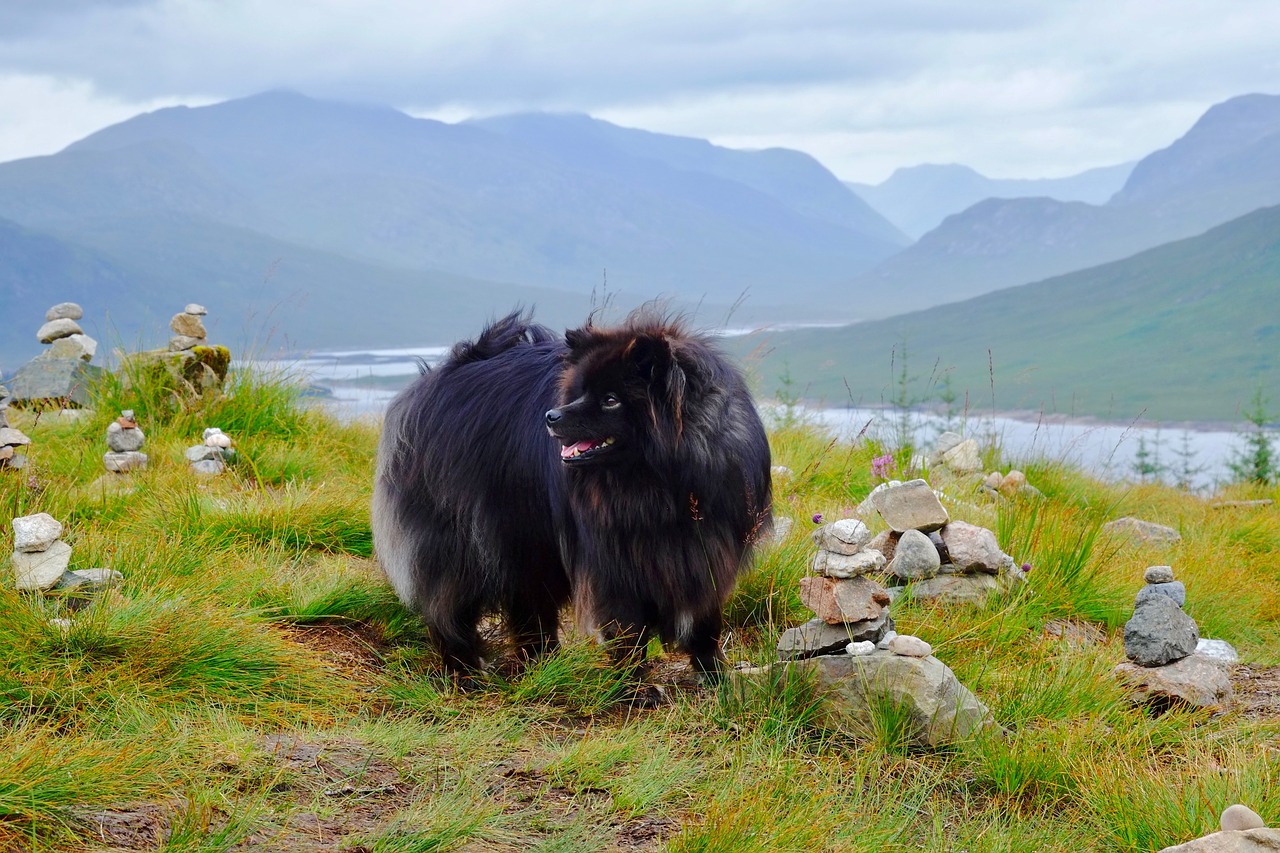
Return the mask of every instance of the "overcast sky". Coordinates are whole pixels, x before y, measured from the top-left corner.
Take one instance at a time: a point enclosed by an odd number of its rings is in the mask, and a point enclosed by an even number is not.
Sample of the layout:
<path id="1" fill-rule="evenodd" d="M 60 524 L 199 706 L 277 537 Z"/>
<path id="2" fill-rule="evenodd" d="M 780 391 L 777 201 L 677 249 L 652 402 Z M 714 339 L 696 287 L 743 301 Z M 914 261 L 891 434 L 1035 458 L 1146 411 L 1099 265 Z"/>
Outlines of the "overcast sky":
<path id="1" fill-rule="evenodd" d="M 923 163 L 965 163 L 992 177 L 1053 177 L 1139 158 L 1181 136 L 1210 105 L 1250 91 L 1280 95 L 1280 2 L 1272 0 L 763 0 L 752 2 L 681 0 L 466 0 L 0 0 L 0 160 L 51 153 L 99 128 L 162 105 L 207 103 L 280 87 L 314 96 L 381 103 L 444 120 L 522 110 L 581 111 L 628 126 L 704 138 L 733 147 L 787 146 L 810 152 L 844 179 L 880 182 L 895 168 Z"/>

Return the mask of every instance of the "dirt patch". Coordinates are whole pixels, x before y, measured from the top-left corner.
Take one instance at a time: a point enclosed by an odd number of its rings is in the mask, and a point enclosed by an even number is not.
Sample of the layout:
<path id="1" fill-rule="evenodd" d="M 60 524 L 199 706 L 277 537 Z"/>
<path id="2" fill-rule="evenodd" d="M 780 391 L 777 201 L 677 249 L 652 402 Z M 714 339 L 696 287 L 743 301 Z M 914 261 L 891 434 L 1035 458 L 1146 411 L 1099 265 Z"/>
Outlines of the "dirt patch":
<path id="1" fill-rule="evenodd" d="M 76 815 L 77 819 L 85 829 L 85 834 L 94 841 L 114 849 L 129 850 L 156 850 L 169 835 L 169 820 L 173 810 L 160 805 L 145 803 L 111 809 L 97 810 Z"/>
<path id="2" fill-rule="evenodd" d="M 370 672 L 383 670 L 388 645 L 379 629 L 359 623 L 330 623 L 296 624 L 285 623 L 276 625 L 277 629 L 291 640 L 316 652 L 325 660 L 347 676 L 357 680 L 367 680 Z"/>
<path id="3" fill-rule="evenodd" d="M 1251 719 L 1280 719 L 1280 667 L 1258 667 L 1243 664 L 1234 667 L 1230 677 L 1235 692 L 1237 709 L 1244 716 Z"/>

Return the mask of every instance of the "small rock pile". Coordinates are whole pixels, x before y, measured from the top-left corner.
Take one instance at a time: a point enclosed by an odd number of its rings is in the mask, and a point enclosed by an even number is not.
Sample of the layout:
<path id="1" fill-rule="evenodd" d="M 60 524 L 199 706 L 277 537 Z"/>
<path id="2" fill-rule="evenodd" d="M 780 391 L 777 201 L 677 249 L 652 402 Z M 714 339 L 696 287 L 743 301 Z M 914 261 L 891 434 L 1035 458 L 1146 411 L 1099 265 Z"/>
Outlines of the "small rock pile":
<path id="1" fill-rule="evenodd" d="M 202 319 L 208 313 L 206 308 L 198 304 L 192 303 L 185 306 L 184 311 L 171 318 L 170 327 L 174 334 L 169 343 L 169 351 L 178 352 L 190 350 L 197 346 L 207 345 L 207 334 Z"/>
<path id="2" fill-rule="evenodd" d="M 105 467 L 109 472 L 120 473 L 145 469 L 148 462 L 148 455 L 141 452 L 145 439 L 145 434 L 138 426 L 133 410 L 123 410 L 120 417 L 107 426 L 106 439 L 109 450 L 103 457 Z"/>
<path id="3" fill-rule="evenodd" d="M 202 443 L 188 448 L 184 455 L 193 473 L 200 475 L 217 475 L 223 473 L 227 463 L 234 460 L 235 456 L 231 438 L 216 427 L 210 427 L 203 431 Z"/>
<path id="4" fill-rule="evenodd" d="M 1124 627 L 1124 643 L 1127 660 L 1116 668 L 1116 675 L 1154 705 L 1167 706 L 1174 701 L 1198 707 L 1220 707 L 1230 703 L 1233 694 L 1228 669 L 1234 650 L 1224 650 L 1222 641 L 1210 641 L 1202 647 L 1197 624 L 1182 608 L 1186 600 L 1185 584 L 1175 580 L 1172 566 L 1150 566 L 1144 572 L 1145 585 L 1136 596 L 1134 614 Z"/>
<path id="5" fill-rule="evenodd" d="M 978 487 L 980 492 L 993 500 L 1032 499 L 1038 499 L 1043 497 L 1043 493 L 1028 482 L 1026 474 L 1019 469 L 1011 469 L 1006 473 L 1002 474 L 999 470 L 988 473 Z"/>
<path id="6" fill-rule="evenodd" d="M 63 525 L 47 513 L 36 514 L 12 519 L 14 533 L 14 552 L 11 559 L 17 590 L 31 592 L 55 592 L 80 601 L 121 581 L 123 575 L 111 569 L 97 568 L 81 570 L 68 570 L 73 548 L 62 540 Z"/>
<path id="7" fill-rule="evenodd" d="M 37 339 L 42 343 L 51 347 L 36 358 L 44 359 L 77 359 L 87 362 L 91 361 L 96 353 L 97 341 L 85 334 L 76 321 L 83 318 L 83 308 L 76 303 L 64 302 L 53 306 L 46 311 L 45 322 L 37 332 Z"/>
<path id="8" fill-rule="evenodd" d="M 83 407 L 89 403 L 89 387 L 103 373 L 101 369 L 88 364 L 96 354 L 97 342 L 84 333 L 77 321 L 83 317 L 83 309 L 77 303 L 65 302 L 53 306 L 46 311 L 45 322 L 36 333 L 37 340 L 50 347 L 18 370 L 12 378 L 12 402 L 16 405 L 41 406 L 47 404 L 69 407 Z"/>
<path id="9" fill-rule="evenodd" d="M 21 431 L 9 425 L 7 418 L 5 406 L 0 405 L 0 470 L 19 470 L 25 468 L 27 461 L 23 449 L 31 443 L 30 439 Z"/>
<path id="10" fill-rule="evenodd" d="M 863 518 L 877 512 L 889 528 L 870 541 L 867 546 L 878 551 L 887 559 L 885 571 L 895 583 L 886 590 L 893 598 L 908 588 L 914 599 L 982 603 L 993 593 L 1010 591 L 1026 581 L 1026 573 L 999 546 L 994 533 L 986 528 L 960 521 L 951 521 L 948 512 L 925 479 L 917 479 L 903 483 L 893 482 L 877 486 L 858 509 Z"/>
<path id="11" fill-rule="evenodd" d="M 889 613 L 890 598 L 884 587 L 866 576 L 883 570 L 886 561 L 880 552 L 865 547 L 872 535 L 864 523 L 854 519 L 845 519 L 822 526 L 812 535 L 818 549 L 811 563 L 816 575 L 802 578 L 800 584 L 800 598 L 815 614 L 815 618 L 783 633 L 778 645 L 780 660 L 797 659 L 821 654 L 842 653 L 849 644 L 865 641 L 872 645 L 882 640 L 894 626 Z"/>

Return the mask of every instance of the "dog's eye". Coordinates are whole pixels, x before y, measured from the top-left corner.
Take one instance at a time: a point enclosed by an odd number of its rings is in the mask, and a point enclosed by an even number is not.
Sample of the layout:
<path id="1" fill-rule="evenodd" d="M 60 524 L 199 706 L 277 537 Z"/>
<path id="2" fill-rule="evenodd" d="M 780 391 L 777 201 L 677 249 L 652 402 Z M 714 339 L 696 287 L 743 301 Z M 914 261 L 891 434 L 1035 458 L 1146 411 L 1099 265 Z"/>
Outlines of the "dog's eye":
<path id="1" fill-rule="evenodd" d="M 621 406 L 621 401 L 614 393 L 609 393 L 604 395 L 601 401 L 601 408 L 604 410 L 615 410 Z"/>

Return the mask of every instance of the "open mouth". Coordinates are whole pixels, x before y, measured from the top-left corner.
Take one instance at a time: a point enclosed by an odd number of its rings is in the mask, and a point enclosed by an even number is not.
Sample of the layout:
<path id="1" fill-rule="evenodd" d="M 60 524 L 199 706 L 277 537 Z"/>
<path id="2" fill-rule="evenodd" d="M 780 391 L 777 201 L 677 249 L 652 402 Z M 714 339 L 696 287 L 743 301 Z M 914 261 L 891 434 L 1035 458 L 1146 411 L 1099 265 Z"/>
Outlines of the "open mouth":
<path id="1" fill-rule="evenodd" d="M 606 451 L 614 445 L 616 440 L 612 437 L 601 439 L 593 439 L 580 441 L 566 445 L 561 450 L 562 462 L 569 463 L 584 461 L 593 456 Z"/>

